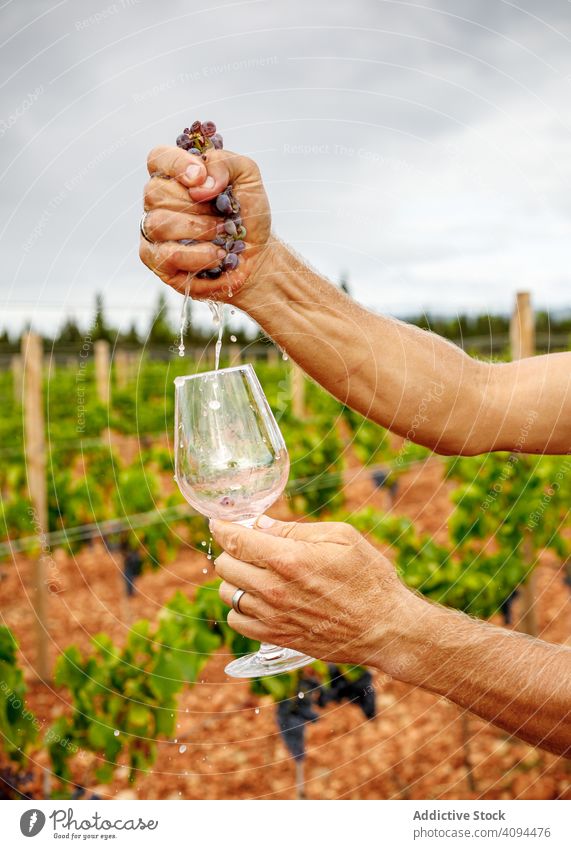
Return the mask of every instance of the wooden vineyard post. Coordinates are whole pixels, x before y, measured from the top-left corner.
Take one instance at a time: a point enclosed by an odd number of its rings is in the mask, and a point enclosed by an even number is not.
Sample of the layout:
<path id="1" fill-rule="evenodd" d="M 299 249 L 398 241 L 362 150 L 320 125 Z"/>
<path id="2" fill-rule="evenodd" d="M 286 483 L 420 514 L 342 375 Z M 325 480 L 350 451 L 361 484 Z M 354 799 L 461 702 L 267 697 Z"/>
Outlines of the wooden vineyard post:
<path id="1" fill-rule="evenodd" d="M 529 292 L 518 292 L 510 324 L 510 339 L 511 359 L 515 360 L 533 356 L 535 352 L 535 320 Z M 536 576 L 534 568 L 521 589 L 522 608 L 518 624 L 520 630 L 532 636 L 537 636 L 538 630 L 536 603 Z M 531 566 L 534 555 L 531 539 L 528 533 L 522 543 L 522 553 L 527 565 Z"/>
<path id="2" fill-rule="evenodd" d="M 19 407 L 23 402 L 23 374 L 22 357 L 20 354 L 16 354 L 11 357 L 11 368 L 13 379 L 13 387 L 14 401 Z"/>
<path id="3" fill-rule="evenodd" d="M 529 292 L 518 292 L 516 296 L 516 301 L 510 324 L 510 342 L 511 356 L 512 360 L 516 360 L 533 356 L 535 352 L 535 320 Z"/>
<path id="4" fill-rule="evenodd" d="M 96 385 L 98 398 L 105 405 L 109 405 L 110 377 L 110 348 L 109 343 L 105 340 L 97 340 L 94 344 Z"/>
<path id="5" fill-rule="evenodd" d="M 273 366 L 277 366 L 279 361 L 278 355 L 278 351 L 275 346 L 272 345 L 267 348 L 267 364 Z"/>
<path id="6" fill-rule="evenodd" d="M 238 344 L 234 343 L 229 345 L 228 352 L 228 360 L 230 365 L 233 366 L 239 365 L 241 362 L 241 348 Z"/>
<path id="7" fill-rule="evenodd" d="M 33 582 L 33 600 L 35 612 L 36 636 L 36 671 L 39 678 L 44 681 L 49 679 L 48 656 L 46 557 L 44 537 L 48 530 L 47 521 L 47 492 L 45 435 L 42 386 L 43 362 L 42 339 L 36 334 L 28 331 L 22 338 L 22 356 L 24 371 L 23 390 L 24 388 L 25 450 L 28 487 L 34 513 L 33 520 L 40 542 L 40 553 L 34 565 Z"/>
<path id="8" fill-rule="evenodd" d="M 294 416 L 299 419 L 305 418 L 305 375 L 303 371 L 297 364 L 292 361 L 291 378 L 292 404 L 292 411 Z"/>
<path id="9" fill-rule="evenodd" d="M 114 360 L 116 379 L 117 388 L 124 389 L 127 387 L 129 380 L 129 372 L 130 368 L 129 359 L 129 355 L 126 351 L 120 350 L 116 350 Z"/>

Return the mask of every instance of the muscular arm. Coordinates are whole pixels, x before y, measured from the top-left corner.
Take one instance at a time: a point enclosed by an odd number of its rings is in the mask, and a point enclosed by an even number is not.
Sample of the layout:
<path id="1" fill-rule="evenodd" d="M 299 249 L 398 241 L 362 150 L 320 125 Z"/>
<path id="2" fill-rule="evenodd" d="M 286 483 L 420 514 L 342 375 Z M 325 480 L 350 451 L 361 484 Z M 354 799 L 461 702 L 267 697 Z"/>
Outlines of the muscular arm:
<path id="1" fill-rule="evenodd" d="M 224 150 L 209 151 L 205 162 L 178 148 L 159 147 L 150 152 L 148 166 L 152 178 L 145 187 L 146 231 L 155 244 L 141 238 L 141 259 L 167 283 L 182 292 L 190 275 L 192 297 L 231 301 L 255 319 L 273 339 L 319 383 L 345 403 L 387 428 L 444 454 L 473 454 L 500 449 L 542 453 L 565 453 L 571 450 L 571 353 L 536 357 L 507 364 L 490 364 L 477 361 L 441 337 L 387 317 L 373 314 L 349 299 L 271 235 L 269 206 L 258 167 L 252 160 Z M 209 241 L 216 235 L 216 222 L 209 201 L 231 183 L 240 200 L 242 220 L 247 229 L 247 247 L 236 270 L 211 281 L 192 277 L 198 270 L 218 265 L 217 250 Z M 181 237 L 197 240 L 201 243 L 182 247 Z M 157 173 L 177 179 L 156 179 Z"/>
<path id="2" fill-rule="evenodd" d="M 571 450 L 571 353 L 555 354 L 504 364 L 493 364 L 477 361 L 443 338 L 394 319 L 374 314 L 357 304 L 313 270 L 283 244 L 274 242 L 247 285 L 236 295 L 235 304 L 248 313 L 314 379 L 333 395 L 383 426 L 443 454 L 475 454 L 493 450 L 522 450 L 529 453 L 565 453 Z"/>
<path id="3" fill-rule="evenodd" d="M 471 618 L 455 611 L 419 599 L 418 619 L 410 618 L 406 627 L 394 643 L 395 677 L 443 696 L 531 744 L 571 758 L 571 651 L 568 647 L 551 644 Z"/>

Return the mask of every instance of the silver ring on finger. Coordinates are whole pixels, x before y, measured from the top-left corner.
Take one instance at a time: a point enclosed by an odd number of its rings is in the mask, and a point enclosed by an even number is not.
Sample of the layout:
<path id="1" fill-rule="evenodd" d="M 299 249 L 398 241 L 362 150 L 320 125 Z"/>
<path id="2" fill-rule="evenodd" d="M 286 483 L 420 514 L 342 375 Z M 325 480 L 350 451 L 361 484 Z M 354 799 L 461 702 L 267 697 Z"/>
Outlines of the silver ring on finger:
<path id="1" fill-rule="evenodd" d="M 139 226 L 141 235 L 147 242 L 151 244 L 156 244 L 147 234 L 145 229 L 145 225 L 146 219 L 149 213 L 148 211 L 144 211 L 141 217 Z"/>
<path id="2" fill-rule="evenodd" d="M 232 597 L 231 602 L 232 607 L 236 613 L 244 615 L 240 607 L 240 602 L 242 598 L 245 594 L 245 590 L 241 589 L 236 589 Z"/>

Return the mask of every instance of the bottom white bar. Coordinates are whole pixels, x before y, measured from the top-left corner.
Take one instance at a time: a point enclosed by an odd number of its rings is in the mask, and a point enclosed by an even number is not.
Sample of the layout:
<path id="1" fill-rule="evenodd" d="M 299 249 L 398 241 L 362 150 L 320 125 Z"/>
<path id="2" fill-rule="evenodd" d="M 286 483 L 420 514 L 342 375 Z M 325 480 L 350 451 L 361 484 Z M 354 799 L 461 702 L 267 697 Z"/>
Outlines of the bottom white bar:
<path id="1" fill-rule="evenodd" d="M 88 845 L 127 847 L 162 846 L 172 849 L 207 846 L 211 849 L 252 849 L 262 842 L 275 849 L 309 844 L 312 839 L 331 849 L 365 846 L 369 849 L 400 849 L 484 847 L 492 842 L 501 849 L 543 847 L 566 849 L 570 846 L 570 801 L 462 801 L 430 802 L 396 801 L 166 801 L 2 802 L 1 845 L 10 849 L 21 846 Z"/>

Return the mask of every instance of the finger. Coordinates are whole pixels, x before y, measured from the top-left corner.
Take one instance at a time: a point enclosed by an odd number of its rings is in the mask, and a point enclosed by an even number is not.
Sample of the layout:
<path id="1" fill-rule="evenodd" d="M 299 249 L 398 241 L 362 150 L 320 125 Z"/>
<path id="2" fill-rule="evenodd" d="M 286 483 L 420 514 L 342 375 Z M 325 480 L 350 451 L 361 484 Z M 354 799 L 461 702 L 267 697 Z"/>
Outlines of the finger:
<path id="1" fill-rule="evenodd" d="M 205 153 L 203 158 L 208 172 L 208 177 L 193 184 L 189 192 L 190 197 L 196 201 L 212 200 L 240 177 L 244 174 L 247 159 L 237 153 L 233 153 L 229 150 L 213 150 Z"/>
<path id="2" fill-rule="evenodd" d="M 228 624 L 232 629 L 245 636 L 263 642 L 271 642 L 272 638 L 271 631 L 267 624 L 255 618 L 236 613 L 233 609 L 228 612 L 227 620 Z"/>
<path id="3" fill-rule="evenodd" d="M 323 542 L 342 542 L 339 531 L 348 527 L 345 523 L 333 522 L 285 522 L 263 515 L 256 522 L 255 527 L 267 534 L 279 537 L 316 543 Z M 346 531 L 342 531 L 343 536 Z"/>
<path id="4" fill-rule="evenodd" d="M 199 203 L 194 201 L 189 197 L 188 190 L 176 180 L 168 179 L 152 178 L 144 186 L 144 209 L 148 211 L 157 208 L 165 208 L 180 212 L 205 215 L 215 215 L 210 202 Z"/>
<path id="5" fill-rule="evenodd" d="M 150 174 L 159 173 L 175 179 L 188 188 L 204 184 L 208 176 L 205 164 L 199 156 L 189 153 L 176 146 L 159 146 L 150 151 L 147 160 L 147 166 Z"/>
<path id="6" fill-rule="evenodd" d="M 267 570 L 242 561 L 235 558 L 226 552 L 224 552 L 215 559 L 214 564 L 217 575 L 227 581 L 234 584 L 239 587 L 246 590 L 257 592 L 265 585 L 267 576 Z"/>
<path id="7" fill-rule="evenodd" d="M 194 215 L 163 209 L 156 209 L 147 213 L 144 223 L 144 228 L 148 237 L 154 242 L 173 241 L 185 239 L 206 240 L 210 241 L 225 232 L 223 223 L 210 216 Z"/>
<path id="8" fill-rule="evenodd" d="M 210 527 L 212 534 L 216 540 L 226 552 L 238 560 L 261 567 L 270 567 L 280 574 L 290 573 L 302 557 L 304 543 L 295 540 L 277 538 L 265 533 L 236 524 L 219 520 L 211 520 Z"/>
<path id="9" fill-rule="evenodd" d="M 171 281 L 180 272 L 191 272 L 196 273 L 207 268 L 215 268 L 227 252 L 219 248 L 208 242 L 189 246 L 180 245 L 175 242 L 164 242 L 150 243 L 141 237 L 140 244 L 140 258 L 150 269 L 171 285 L 175 285 Z"/>
<path id="10" fill-rule="evenodd" d="M 240 597 L 239 606 L 241 614 L 255 619 L 264 620 L 272 616 L 271 608 L 258 597 L 250 592 L 246 592 Z M 224 580 L 219 587 L 219 594 L 221 598 L 228 606 L 233 608 L 232 599 L 238 587 Z"/>

